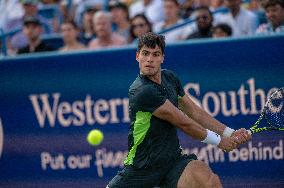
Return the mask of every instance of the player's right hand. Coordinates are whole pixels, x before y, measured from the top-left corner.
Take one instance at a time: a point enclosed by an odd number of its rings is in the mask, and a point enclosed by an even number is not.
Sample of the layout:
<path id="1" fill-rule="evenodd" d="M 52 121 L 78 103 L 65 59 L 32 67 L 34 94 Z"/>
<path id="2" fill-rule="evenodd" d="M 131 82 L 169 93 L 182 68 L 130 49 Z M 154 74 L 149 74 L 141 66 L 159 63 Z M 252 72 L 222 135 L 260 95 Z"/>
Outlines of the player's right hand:
<path id="1" fill-rule="evenodd" d="M 238 145 L 238 140 L 234 137 L 222 137 L 222 138 L 218 146 L 218 147 L 224 151 L 228 152 L 233 150 L 237 148 L 239 144 Z"/>
<path id="2" fill-rule="evenodd" d="M 239 129 L 233 132 L 231 136 L 231 137 L 235 137 L 237 139 L 238 143 L 238 145 L 239 145 L 243 144 L 247 142 L 252 138 L 251 136 L 246 129 L 242 128 L 240 129 Z"/>

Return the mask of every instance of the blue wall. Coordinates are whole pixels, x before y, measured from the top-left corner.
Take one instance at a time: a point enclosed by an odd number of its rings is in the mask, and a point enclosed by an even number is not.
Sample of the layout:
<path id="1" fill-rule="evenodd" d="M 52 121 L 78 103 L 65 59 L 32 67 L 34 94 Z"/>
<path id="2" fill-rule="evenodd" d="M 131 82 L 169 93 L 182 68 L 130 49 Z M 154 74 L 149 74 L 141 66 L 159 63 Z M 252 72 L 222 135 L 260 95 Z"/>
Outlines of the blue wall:
<path id="1" fill-rule="evenodd" d="M 128 88 L 139 72 L 134 47 L 125 49 L 61 54 L 51 53 L 2 59 L 0 65 L 0 187 L 30 187 L 34 186 L 47 187 L 105 187 L 108 182 L 122 166 L 123 160 L 127 150 L 127 135 L 129 123 L 128 112 Z M 224 123 L 235 129 L 242 127 L 248 128 L 256 121 L 266 97 L 276 88 L 284 87 L 284 35 L 280 36 L 200 41 L 192 41 L 167 46 L 164 67 L 175 71 L 182 81 L 185 91 L 192 96 L 194 100 L 215 117 Z M 181 146 L 189 153 L 193 152 L 197 154 L 200 160 L 207 162 L 220 177 L 225 187 L 242 187 L 250 185 L 250 187 L 284 187 L 283 133 L 274 132 L 256 134 L 250 142 L 229 153 L 224 153 L 215 147 L 206 145 L 193 140 L 180 132 Z M 86 141 L 86 136 L 89 131 L 95 128 L 102 130 L 105 138 L 101 145 L 94 147 L 89 145 Z"/>

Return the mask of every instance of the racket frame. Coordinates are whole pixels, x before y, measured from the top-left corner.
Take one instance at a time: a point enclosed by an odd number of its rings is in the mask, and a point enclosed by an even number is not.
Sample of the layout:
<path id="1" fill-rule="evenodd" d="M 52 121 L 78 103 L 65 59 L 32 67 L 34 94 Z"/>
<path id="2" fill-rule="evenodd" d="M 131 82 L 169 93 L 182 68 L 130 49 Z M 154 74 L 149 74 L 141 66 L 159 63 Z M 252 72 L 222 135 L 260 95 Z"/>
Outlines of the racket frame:
<path id="1" fill-rule="evenodd" d="M 268 104 L 270 101 L 272 97 L 274 97 L 275 94 L 281 90 L 283 90 L 284 92 L 284 87 L 280 88 L 271 94 L 269 98 L 265 104 L 261 112 L 261 114 L 257 121 L 251 126 L 249 130 L 247 130 L 250 135 L 252 135 L 252 134 L 260 132 L 266 130 L 264 131 L 277 130 L 284 131 L 284 128 L 277 128 L 273 127 L 273 125 L 268 120 L 265 115 L 265 112 L 267 108 Z M 266 119 L 266 123 L 270 125 L 270 127 L 257 127 L 261 122 L 264 117 Z"/>

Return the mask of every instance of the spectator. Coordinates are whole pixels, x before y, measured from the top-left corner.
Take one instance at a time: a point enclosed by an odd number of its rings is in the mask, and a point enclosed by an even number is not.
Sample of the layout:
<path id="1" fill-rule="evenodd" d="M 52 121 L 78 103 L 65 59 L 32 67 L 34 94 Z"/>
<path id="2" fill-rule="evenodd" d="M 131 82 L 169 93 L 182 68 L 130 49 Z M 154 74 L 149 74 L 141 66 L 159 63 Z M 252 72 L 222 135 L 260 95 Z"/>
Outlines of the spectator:
<path id="1" fill-rule="evenodd" d="M 162 8 L 163 6 L 163 0 L 138 0 L 129 7 L 130 18 L 131 18 L 138 14 L 144 14 L 147 18 L 153 25 L 164 20 L 164 13 Z"/>
<path id="2" fill-rule="evenodd" d="M 260 33 L 264 34 L 283 33 L 284 31 L 284 1 L 282 0 L 267 0 L 262 5 L 265 10 L 266 15 L 269 21 L 267 24 L 264 24 L 260 25 L 257 31 L 258 35 Z"/>
<path id="3" fill-rule="evenodd" d="M 202 6 L 210 7 L 211 1 L 212 0 L 195 0 L 194 4 L 195 2 L 195 7 L 204 7 Z"/>
<path id="4" fill-rule="evenodd" d="M 184 20 L 179 17 L 179 13 L 180 9 L 179 8 L 179 4 L 177 0 L 164 0 L 164 6 L 165 20 L 157 24 L 153 27 L 154 32 L 159 32 L 163 30 L 171 27 L 177 24 L 179 24 L 183 22 L 183 21 Z M 168 32 L 167 31 L 164 35 L 167 43 L 175 42 L 176 41 L 182 39 L 180 38 L 183 31 L 183 27 L 180 28 L 177 28 Z"/>
<path id="5" fill-rule="evenodd" d="M 101 11 L 99 11 L 95 13 L 93 21 L 96 35 L 96 38 L 90 41 L 89 46 L 89 48 L 94 49 L 102 48 L 119 46 L 124 45 L 127 43 L 125 39 L 119 35 L 115 33 L 112 32 L 112 28 L 111 24 L 112 22 L 110 13 Z"/>
<path id="6" fill-rule="evenodd" d="M 183 4 L 182 2 L 180 7 L 181 17 L 184 19 L 186 19 L 190 17 L 194 11 L 195 7 L 194 4 L 194 0 L 184 0 Z"/>
<path id="7" fill-rule="evenodd" d="M 211 38 L 212 36 L 213 17 L 213 16 L 209 8 L 210 7 L 204 6 L 200 6 L 202 7 L 198 7 L 194 13 L 196 16 L 197 31 L 195 32 L 194 32 L 187 37 L 187 39 L 207 38 Z"/>
<path id="8" fill-rule="evenodd" d="M 130 21 L 130 34 L 129 43 L 130 43 L 136 42 L 136 38 L 137 39 L 144 34 L 150 32 L 152 32 L 152 25 L 144 14 L 136 14 Z"/>
<path id="9" fill-rule="evenodd" d="M 257 16 L 252 12 L 241 7 L 242 1 L 243 0 L 225 0 L 225 6 L 229 9 L 230 13 L 221 14 L 217 14 L 215 18 L 216 24 L 221 23 L 226 23 L 232 27 L 234 37 L 248 36 L 254 34 L 257 28 L 258 24 Z"/>
<path id="10" fill-rule="evenodd" d="M 210 5 L 210 11 L 212 11 L 213 12 L 218 10 L 219 9 L 224 8 L 224 0 L 211 0 Z"/>
<path id="11" fill-rule="evenodd" d="M 29 16 L 36 17 L 40 20 L 43 25 L 45 33 L 51 33 L 52 31 L 52 26 L 48 25 L 48 23 L 46 19 L 39 15 L 38 11 L 38 7 L 39 3 L 38 0 L 20 0 L 22 6 L 23 14 L 22 16 L 8 21 L 5 27 L 4 28 L 6 32 L 8 32 L 17 28 L 19 28 L 22 26 L 24 18 Z"/>
<path id="12" fill-rule="evenodd" d="M 83 14 L 83 17 L 81 30 L 80 37 L 79 37 L 81 42 L 86 45 L 96 36 L 95 34 L 93 20 L 94 14 L 98 11 L 95 7 L 91 6 L 88 7 L 87 6 Z"/>
<path id="13" fill-rule="evenodd" d="M 261 7 L 261 3 L 260 0 L 250 0 L 247 5 L 247 9 L 251 11 L 256 15 L 259 22 L 259 24 L 267 23 L 267 20 L 264 9 Z"/>
<path id="14" fill-rule="evenodd" d="M 106 0 L 71 0 L 73 1 L 67 0 L 61 0 L 61 7 L 64 17 L 65 20 L 75 20 L 75 22 L 79 27 L 83 26 L 81 24 L 82 20 L 82 16 L 87 7 L 93 7 L 97 9 L 98 10 L 102 10 L 104 7 L 105 9 L 104 5 Z"/>
<path id="15" fill-rule="evenodd" d="M 230 37 L 232 34 L 232 30 L 230 26 L 226 24 L 219 24 L 215 26 L 212 29 L 212 36 L 213 38 L 217 38 Z"/>
<path id="16" fill-rule="evenodd" d="M 48 22 L 48 25 L 52 26 L 52 31 L 56 33 L 58 33 L 60 29 L 60 25 L 62 21 L 62 15 L 59 8 L 58 8 L 60 5 L 60 0 L 41 0 L 41 2 L 38 7 L 39 9 L 39 14 L 45 18 Z"/>
<path id="17" fill-rule="evenodd" d="M 18 50 L 18 54 L 29 53 L 38 52 L 51 51 L 53 50 L 50 46 L 46 45 L 42 40 L 41 42 L 40 36 L 42 32 L 42 26 L 39 19 L 35 17 L 26 17 L 24 21 L 23 33 L 24 33 L 28 40 L 28 45 Z"/>
<path id="18" fill-rule="evenodd" d="M 7 22 L 8 22 L 11 20 L 16 20 L 20 19 L 24 15 L 24 11 L 23 11 L 21 3 L 20 4 L 19 0 L 0 0 L 0 28 L 5 29 L 6 29 Z"/>
<path id="19" fill-rule="evenodd" d="M 21 0 L 22 6 L 24 11 L 24 15 L 22 17 L 11 20 L 9 20 L 5 28 L 6 33 L 7 32 L 12 31 L 16 29 L 21 29 L 23 26 L 23 22 L 26 17 L 37 17 L 40 21 L 42 25 L 43 29 L 43 33 L 51 33 L 53 32 L 52 27 L 45 18 L 39 15 L 38 10 L 38 3 L 40 3 L 36 0 Z M 9 40 L 10 44 L 9 44 L 12 51 L 23 47 L 27 45 L 28 44 L 28 40 L 25 35 L 22 31 L 20 31 Z"/>
<path id="20" fill-rule="evenodd" d="M 80 50 L 85 48 L 85 46 L 81 43 L 78 40 L 79 30 L 77 26 L 74 21 L 66 21 L 62 23 L 61 27 L 61 31 L 64 43 L 64 46 L 58 50 L 62 51 L 67 51 Z"/>
<path id="21" fill-rule="evenodd" d="M 60 0 L 41 0 L 42 3 L 47 5 L 48 4 L 56 4 L 60 2 Z"/>
<path id="22" fill-rule="evenodd" d="M 123 3 L 116 0 L 112 0 L 109 4 L 109 9 L 111 13 L 112 17 L 112 20 L 114 24 L 114 32 L 122 36 L 127 40 L 129 37 L 130 29 L 129 16 L 128 9 L 127 5 Z"/>

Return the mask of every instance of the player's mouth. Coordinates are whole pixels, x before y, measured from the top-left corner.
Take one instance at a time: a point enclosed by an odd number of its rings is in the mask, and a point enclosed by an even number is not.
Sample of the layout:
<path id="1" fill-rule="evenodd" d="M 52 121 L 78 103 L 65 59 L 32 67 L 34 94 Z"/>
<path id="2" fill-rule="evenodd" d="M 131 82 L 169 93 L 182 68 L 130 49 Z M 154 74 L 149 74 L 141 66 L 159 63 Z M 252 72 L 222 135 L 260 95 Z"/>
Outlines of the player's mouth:
<path id="1" fill-rule="evenodd" d="M 145 68 L 151 69 L 155 68 L 154 67 L 150 65 L 146 65 L 148 66 L 145 66 Z"/>

